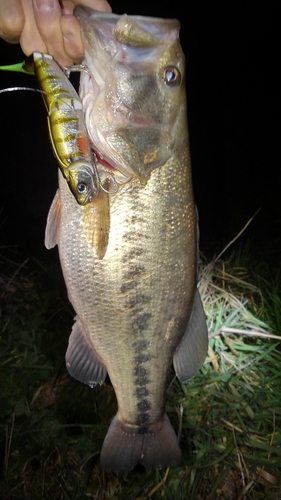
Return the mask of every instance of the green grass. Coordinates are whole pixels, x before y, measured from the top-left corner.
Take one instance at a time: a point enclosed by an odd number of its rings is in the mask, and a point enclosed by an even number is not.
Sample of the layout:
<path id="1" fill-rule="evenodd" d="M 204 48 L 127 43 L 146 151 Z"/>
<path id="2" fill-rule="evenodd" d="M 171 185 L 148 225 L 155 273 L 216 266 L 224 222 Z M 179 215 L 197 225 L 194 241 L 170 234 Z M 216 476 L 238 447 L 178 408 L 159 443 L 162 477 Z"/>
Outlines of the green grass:
<path id="1" fill-rule="evenodd" d="M 280 275 L 264 262 L 252 256 L 250 247 L 235 246 L 226 260 L 202 261 L 199 288 L 204 303 L 210 335 L 210 348 L 205 364 L 188 385 L 181 385 L 171 372 L 171 379 L 167 394 L 167 412 L 176 430 L 180 431 L 180 442 L 183 453 L 183 467 L 161 471 L 137 469 L 124 477 L 104 473 L 99 466 L 99 453 L 110 421 L 116 411 L 115 394 L 109 382 L 93 390 L 69 377 L 65 367 L 64 357 L 74 315 L 68 300 L 58 263 L 44 267 L 33 259 L 21 262 L 16 250 L 2 247 L 0 261 L 1 308 L 0 315 L 0 350 L 1 378 L 0 430 L 2 471 L 0 497 L 4 499 L 32 499 L 56 500 L 105 499 L 238 500 L 281 499 L 281 358 Z"/>

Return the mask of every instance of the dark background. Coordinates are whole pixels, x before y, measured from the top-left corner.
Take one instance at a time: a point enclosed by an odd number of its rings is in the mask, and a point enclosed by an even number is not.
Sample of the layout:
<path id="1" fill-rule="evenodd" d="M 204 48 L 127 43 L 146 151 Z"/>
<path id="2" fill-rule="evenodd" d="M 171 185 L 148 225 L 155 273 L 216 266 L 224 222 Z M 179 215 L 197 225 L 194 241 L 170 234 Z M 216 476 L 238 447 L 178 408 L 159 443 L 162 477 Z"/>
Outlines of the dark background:
<path id="1" fill-rule="evenodd" d="M 280 260 L 280 231 L 281 227 L 280 198 L 281 183 L 279 150 L 280 138 L 279 115 L 277 119 L 277 95 L 276 86 L 278 62 L 276 32 L 273 20 L 278 16 L 271 2 L 223 2 L 220 7 L 216 2 L 191 1 L 187 2 L 170 2 L 169 6 L 154 2 L 114 0 L 111 4 L 115 13 L 123 13 L 162 17 L 177 17 L 181 23 L 181 43 L 186 56 L 186 72 L 189 128 L 195 197 L 199 211 L 201 236 L 200 247 L 207 254 L 218 251 L 238 233 L 259 208 L 261 209 L 243 236 L 242 241 L 249 238 L 266 258 Z M 21 251 L 45 259 L 48 253 L 44 248 L 44 232 L 47 214 L 57 186 L 57 166 L 51 148 L 48 135 L 45 109 L 40 95 L 32 92 L 9 92 L 0 95 L 1 115 L 1 132 L 0 230 L 1 246 L 18 244 Z M 0 72 L 0 87 L 23 86 L 38 87 L 34 77 L 17 73 Z M 24 59 L 19 45 L 9 45 L 0 39 L 0 65 L 16 63 Z"/>

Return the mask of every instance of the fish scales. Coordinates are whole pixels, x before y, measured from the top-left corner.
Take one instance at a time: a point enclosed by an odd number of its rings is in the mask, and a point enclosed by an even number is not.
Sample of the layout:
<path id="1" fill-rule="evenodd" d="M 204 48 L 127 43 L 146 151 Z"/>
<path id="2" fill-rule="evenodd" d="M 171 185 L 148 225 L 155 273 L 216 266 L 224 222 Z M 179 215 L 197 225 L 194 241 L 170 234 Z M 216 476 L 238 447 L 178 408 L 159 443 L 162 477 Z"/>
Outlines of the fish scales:
<path id="1" fill-rule="evenodd" d="M 125 188 L 111 199 L 110 208 L 111 222 L 108 245 L 105 257 L 101 260 L 96 260 L 88 236 L 88 228 L 81 223 L 82 215 L 63 183 L 61 188 L 62 218 L 65 222 L 61 229 L 59 247 L 61 264 L 67 277 L 67 286 L 69 297 L 104 364 L 112 380 L 118 399 L 119 409 L 126 422 L 133 424 L 138 414 L 135 395 L 136 365 L 139 369 L 138 379 L 141 384 L 141 375 L 145 368 L 146 377 L 150 378 L 150 384 L 159 384 L 158 377 L 163 379 L 163 387 L 168 374 L 167 366 L 171 365 L 173 352 L 178 344 L 178 339 L 168 331 L 171 320 L 174 328 L 178 321 L 182 330 L 187 321 L 191 305 L 186 292 L 186 282 L 195 287 L 194 258 L 195 249 L 186 256 L 184 250 L 188 240 L 194 239 L 195 217 L 191 204 L 189 213 L 186 189 L 178 186 L 174 193 L 174 200 L 171 205 L 171 185 L 163 169 L 153 173 L 149 182 L 145 188 L 140 188 L 139 183 L 135 183 L 129 188 Z M 158 408 L 158 399 L 151 411 L 151 421 L 157 419 L 163 410 L 164 388 L 161 395 L 152 396 L 162 400 L 160 411 Z M 150 359 L 153 355 L 153 362 L 149 364 L 140 362 L 143 351 Z M 77 211 L 75 219 L 75 236 L 72 228 L 74 216 L 69 220 L 68 214 Z M 186 204 L 186 212 L 176 210 L 180 204 Z M 140 351 L 140 340 L 148 347 Z M 124 373 L 124 366 L 129 366 L 129 373 Z M 187 266 L 187 256 L 190 260 L 191 265 Z M 149 376 L 150 371 L 159 377 Z M 68 234 L 74 234 L 69 242 Z M 186 236 L 186 242 L 182 236 L 183 232 Z M 151 386 L 151 395 L 155 393 Z M 161 356 L 161 363 L 156 359 Z M 173 260 L 169 257 L 173 252 Z M 128 405 L 131 409 L 128 415 Z"/>
<path id="2" fill-rule="evenodd" d="M 155 64 L 143 71 L 141 80 L 155 91 L 154 100 L 161 104 L 162 109 L 152 109 L 144 103 L 134 103 L 134 96 L 130 96 L 130 107 L 137 117 L 134 123 L 129 120 L 120 126 L 120 117 L 109 119 L 111 107 L 107 108 L 108 129 L 114 141 L 127 156 L 132 155 L 132 162 L 140 162 L 139 158 L 148 158 L 147 162 L 133 167 L 124 161 L 124 157 L 112 164 L 118 180 L 117 168 L 127 179 L 126 183 L 120 183 L 119 190 L 113 195 L 102 192 L 87 206 L 79 206 L 70 192 L 63 176 L 59 175 L 59 191 L 51 208 L 46 231 L 46 243 L 48 247 L 58 244 L 61 264 L 70 300 L 77 314 L 66 356 L 67 367 L 73 376 L 92 386 L 103 382 L 107 372 L 114 388 L 118 404 L 118 412 L 111 424 L 101 452 L 101 464 L 106 470 L 125 474 L 139 462 L 148 467 L 178 466 L 181 461 L 181 454 L 175 433 L 165 413 L 165 395 L 172 362 L 179 378 L 184 382 L 193 376 L 204 360 L 207 350 L 207 332 L 204 314 L 196 286 L 197 240 L 196 212 L 193 197 L 188 138 L 184 84 L 178 84 L 173 103 L 170 91 L 153 89 L 152 83 L 162 89 L 163 83 L 158 78 L 159 41 L 157 41 L 157 58 Z M 103 21 L 105 32 L 118 26 L 118 37 L 134 46 L 140 47 L 142 43 L 134 38 L 134 23 L 138 38 L 145 28 L 148 34 L 143 36 L 145 47 L 156 43 L 147 26 L 159 21 L 161 34 L 166 21 L 131 17 L 130 33 L 122 32 L 121 16 L 101 14 L 85 8 L 78 8 L 75 12 L 82 26 L 87 64 L 95 64 L 95 54 L 87 55 L 89 48 L 97 47 L 88 31 L 88 22 Z M 89 78 L 86 74 L 86 83 L 81 82 L 82 101 L 86 107 L 86 123 L 94 146 L 108 161 L 109 147 L 98 141 L 92 128 L 94 119 L 97 129 L 99 116 L 91 112 L 97 101 L 103 102 L 102 83 L 98 94 L 90 100 Z M 105 250 L 102 256 L 97 255 L 93 241 L 100 236 L 104 225 L 97 221 L 105 210 L 109 218 Z M 151 155 L 151 141 L 147 139 L 154 120 L 161 140 L 170 132 L 168 149 L 156 147 Z M 183 71 L 183 58 L 178 40 L 170 42 L 171 35 L 162 45 L 172 46 L 169 59 Z M 111 66 L 111 78 L 118 80 L 118 99 L 122 101 L 122 71 Z M 128 78 L 125 87 L 124 107 L 128 101 Z M 169 121 L 163 136 L 162 132 L 162 122 Z M 124 134 L 127 128 L 131 130 L 129 135 Z M 144 100 L 145 92 L 138 92 Z"/>

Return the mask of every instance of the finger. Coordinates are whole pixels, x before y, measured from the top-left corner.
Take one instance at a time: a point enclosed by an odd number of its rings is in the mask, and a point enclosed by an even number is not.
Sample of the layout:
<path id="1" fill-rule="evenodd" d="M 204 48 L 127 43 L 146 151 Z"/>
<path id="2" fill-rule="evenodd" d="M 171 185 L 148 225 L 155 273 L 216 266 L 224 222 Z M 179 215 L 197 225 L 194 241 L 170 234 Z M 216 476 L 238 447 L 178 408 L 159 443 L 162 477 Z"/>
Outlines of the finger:
<path id="1" fill-rule="evenodd" d="M 78 21 L 72 14 L 75 6 L 75 2 L 80 4 L 82 0 L 63 0 L 62 5 L 61 29 L 63 34 L 65 51 L 68 55 L 76 63 L 81 63 L 84 57 L 84 49 L 83 44 L 81 38 L 80 26 Z M 106 0 L 84 0 L 83 5 L 85 6 L 89 6 L 98 10 L 103 10 L 107 12 L 111 12 L 111 8 Z"/>
<path id="2" fill-rule="evenodd" d="M 34 15 L 38 29 L 47 47 L 47 50 L 61 66 L 67 66 L 72 64 L 73 60 L 65 53 L 63 36 L 60 23 L 62 15 L 60 5 L 58 0 L 33 0 L 34 8 Z"/>
<path id="3" fill-rule="evenodd" d="M 82 5 L 97 10 L 110 13 L 112 10 L 110 4 L 106 1 L 108 0 L 83 0 L 83 2 L 80 1 L 82 0 L 72 0 L 75 5 Z"/>
<path id="4" fill-rule="evenodd" d="M 24 26 L 24 14 L 19 0 L 0 0 L 0 37 L 6 41 L 12 43 L 18 43 L 20 35 Z"/>
<path id="5" fill-rule="evenodd" d="M 47 47 L 38 29 L 35 18 L 34 13 L 32 0 L 22 0 L 22 6 L 24 14 L 24 26 L 22 32 L 20 36 L 20 42 L 23 52 L 27 55 L 29 55 L 35 51 L 43 52 L 47 52 Z"/>
<path id="6" fill-rule="evenodd" d="M 84 49 L 80 34 L 80 25 L 77 19 L 72 15 L 63 15 L 61 18 L 61 28 L 63 36 L 64 45 L 64 49 L 69 58 L 76 64 L 81 63 L 84 58 Z"/>
<path id="7" fill-rule="evenodd" d="M 75 5 L 72 0 L 60 0 L 60 1 L 62 16 L 72 15 Z"/>

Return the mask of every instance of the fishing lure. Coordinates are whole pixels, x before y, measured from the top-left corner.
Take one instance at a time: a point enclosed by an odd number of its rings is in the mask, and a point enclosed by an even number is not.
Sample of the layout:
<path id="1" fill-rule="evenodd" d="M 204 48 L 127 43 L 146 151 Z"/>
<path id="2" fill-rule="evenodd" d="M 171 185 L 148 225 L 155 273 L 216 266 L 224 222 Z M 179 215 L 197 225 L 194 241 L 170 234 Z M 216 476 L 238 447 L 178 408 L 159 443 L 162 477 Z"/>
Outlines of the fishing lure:
<path id="1" fill-rule="evenodd" d="M 95 161 L 95 157 L 92 151 L 85 123 L 81 99 L 69 80 L 70 73 L 74 71 L 88 71 L 84 65 L 76 65 L 71 67 L 61 68 L 56 62 L 51 55 L 38 52 L 34 52 L 27 60 L 21 63 L 5 66 L 0 66 L 0 70 L 13 71 L 36 75 L 41 89 L 34 89 L 26 87 L 13 87 L 0 90 L 0 93 L 9 91 L 22 90 L 36 91 L 41 93 L 47 109 L 48 115 L 47 119 L 51 143 L 61 171 L 67 182 L 77 202 L 81 205 L 85 205 L 98 196 L 100 189 L 109 194 L 115 194 L 118 190 L 118 185 L 113 175 L 98 172 Z"/>
<path id="2" fill-rule="evenodd" d="M 68 182 L 70 188 L 77 201 L 80 205 L 84 205 L 92 201 L 98 194 L 100 190 L 100 184 L 98 172 L 96 167 L 84 121 L 84 117 L 81 100 L 71 83 L 63 71 L 50 55 L 37 52 L 33 52 L 34 70 L 40 86 L 48 114 L 48 123 L 51 142 L 62 173 Z"/>

